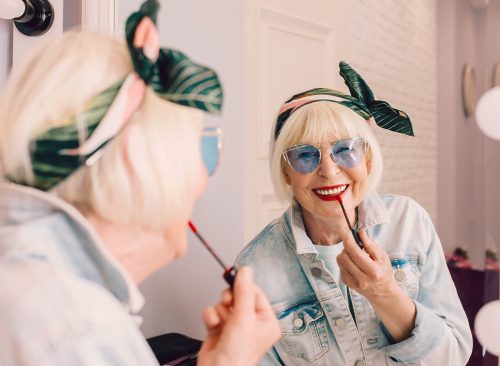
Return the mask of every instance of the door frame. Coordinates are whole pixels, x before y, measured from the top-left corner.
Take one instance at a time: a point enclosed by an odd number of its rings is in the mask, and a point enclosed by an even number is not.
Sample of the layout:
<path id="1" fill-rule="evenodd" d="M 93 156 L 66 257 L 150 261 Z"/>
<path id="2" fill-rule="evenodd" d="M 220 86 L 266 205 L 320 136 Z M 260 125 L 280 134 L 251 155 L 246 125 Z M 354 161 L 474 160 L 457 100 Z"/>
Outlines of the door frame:
<path id="1" fill-rule="evenodd" d="M 117 30 L 116 26 L 117 24 L 117 6 L 118 1 L 114 0 L 82 0 L 82 31 L 96 31 L 111 34 L 115 34 Z"/>

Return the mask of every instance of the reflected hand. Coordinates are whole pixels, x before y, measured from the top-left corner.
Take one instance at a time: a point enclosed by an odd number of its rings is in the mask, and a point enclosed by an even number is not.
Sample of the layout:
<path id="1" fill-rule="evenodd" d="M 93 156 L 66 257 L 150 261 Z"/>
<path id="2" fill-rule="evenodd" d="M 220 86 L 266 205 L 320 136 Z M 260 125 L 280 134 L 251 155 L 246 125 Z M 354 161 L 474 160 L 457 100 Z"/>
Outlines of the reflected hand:
<path id="1" fill-rule="evenodd" d="M 221 301 L 213 307 L 206 309 L 203 314 L 203 318 L 208 334 L 198 355 L 198 365 L 216 365 L 220 366 L 231 365 L 256 365 L 272 345 L 278 341 L 281 334 L 279 324 L 273 310 L 266 297 L 253 281 L 253 275 L 251 267 L 243 267 L 237 271 L 233 292 L 228 289 L 222 293 Z"/>
<path id="2" fill-rule="evenodd" d="M 411 333 L 415 326 L 416 310 L 415 304 L 398 285 L 393 276 L 391 261 L 387 253 L 368 237 L 364 231 L 360 231 L 359 236 L 364 246 L 365 251 L 360 250 L 349 231 L 344 236 L 344 249 L 337 259 L 340 269 L 343 282 L 349 287 L 364 295 L 373 307 L 378 317 L 396 343 L 404 340 L 411 336 Z"/>
<path id="3" fill-rule="evenodd" d="M 341 254 L 337 257 L 337 262 L 340 268 L 342 280 L 348 287 L 355 290 L 363 295 L 371 302 L 382 297 L 392 296 L 401 291 L 394 278 L 390 259 L 387 253 L 381 248 L 370 238 L 366 234 L 364 230 L 359 230 L 359 236 L 364 246 L 364 251 L 359 248 L 355 242 L 350 232 L 346 232 L 343 237 L 344 249 Z"/>

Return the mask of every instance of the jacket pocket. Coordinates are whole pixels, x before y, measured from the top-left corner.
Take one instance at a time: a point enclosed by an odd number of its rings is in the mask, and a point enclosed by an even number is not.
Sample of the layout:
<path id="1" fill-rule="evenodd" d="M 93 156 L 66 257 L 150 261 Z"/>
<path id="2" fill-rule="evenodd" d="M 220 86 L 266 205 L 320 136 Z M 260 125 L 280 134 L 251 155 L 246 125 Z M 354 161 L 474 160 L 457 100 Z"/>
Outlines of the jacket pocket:
<path id="1" fill-rule="evenodd" d="M 417 297 L 418 293 L 420 272 L 418 268 L 417 260 L 416 259 L 400 257 L 391 257 L 391 261 L 394 278 L 395 278 L 399 286 L 404 290 L 407 295 L 413 299 Z"/>
<path id="2" fill-rule="evenodd" d="M 308 361 L 313 361 L 324 355 L 329 349 L 327 334 L 327 322 L 323 311 L 320 305 L 317 301 L 312 301 L 295 305 L 277 314 L 281 326 L 282 334 L 280 343 L 285 352 L 296 357 L 302 358 Z"/>

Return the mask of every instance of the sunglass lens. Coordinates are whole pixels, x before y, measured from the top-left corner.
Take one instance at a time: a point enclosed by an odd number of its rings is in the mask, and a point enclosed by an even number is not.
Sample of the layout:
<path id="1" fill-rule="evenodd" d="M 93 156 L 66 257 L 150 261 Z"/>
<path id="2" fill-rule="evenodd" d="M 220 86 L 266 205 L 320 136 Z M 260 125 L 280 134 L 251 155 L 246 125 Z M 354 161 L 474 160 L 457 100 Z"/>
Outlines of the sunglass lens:
<path id="1" fill-rule="evenodd" d="M 287 151 L 287 158 L 290 164 L 295 171 L 302 174 L 310 173 L 314 171 L 318 166 L 320 162 L 320 152 L 315 146 L 311 145 L 302 145 L 304 146 L 297 147 Z"/>
<path id="2" fill-rule="evenodd" d="M 217 167 L 218 163 L 219 155 L 218 140 L 218 136 L 202 136 L 201 140 L 201 144 L 202 154 L 203 160 L 206 167 L 210 176 L 214 173 Z"/>
<path id="3" fill-rule="evenodd" d="M 365 144 L 364 140 L 360 139 L 352 139 L 350 140 L 342 140 L 338 141 L 333 145 L 332 152 L 335 161 L 339 164 L 346 168 L 352 168 L 356 166 L 363 160 L 365 153 Z"/>

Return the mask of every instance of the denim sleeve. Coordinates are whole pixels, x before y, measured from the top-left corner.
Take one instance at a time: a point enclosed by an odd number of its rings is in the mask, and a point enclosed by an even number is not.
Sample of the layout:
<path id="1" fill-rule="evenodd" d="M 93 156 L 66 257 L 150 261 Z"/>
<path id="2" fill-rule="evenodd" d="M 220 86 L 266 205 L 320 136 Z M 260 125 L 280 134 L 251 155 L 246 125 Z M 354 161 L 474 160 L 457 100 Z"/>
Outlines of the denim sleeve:
<path id="1" fill-rule="evenodd" d="M 441 244 L 433 225 L 426 212 L 421 219 L 422 228 L 428 233 L 428 237 L 426 258 L 420 268 L 419 288 L 417 297 L 414 301 L 416 308 L 416 315 L 415 326 L 409 338 L 398 343 L 386 346 L 380 349 L 395 362 L 409 364 L 451 366 L 465 365 L 470 357 L 472 349 L 472 337 L 467 318 L 460 301 L 454 284 L 447 267 Z"/>
<path id="2" fill-rule="evenodd" d="M 139 329 L 121 303 L 102 287 L 62 271 L 58 271 L 44 263 L 20 263 L 20 261 L 0 261 L 0 317 L 0 365 L 27 365 L 50 366 L 62 365 L 83 366 L 113 366 L 118 365 L 129 366 L 140 366 L 158 365 L 157 361 Z"/>
<path id="3" fill-rule="evenodd" d="M 159 366 L 158 362 L 140 334 L 134 335 L 130 333 L 120 335 L 113 331 L 112 334 L 101 331 L 90 332 L 68 340 L 71 344 L 71 347 L 60 345 L 62 346 L 51 351 L 49 357 L 39 364 L 45 366 L 67 365 L 78 366 L 112 366 L 116 365 L 125 366 Z"/>

